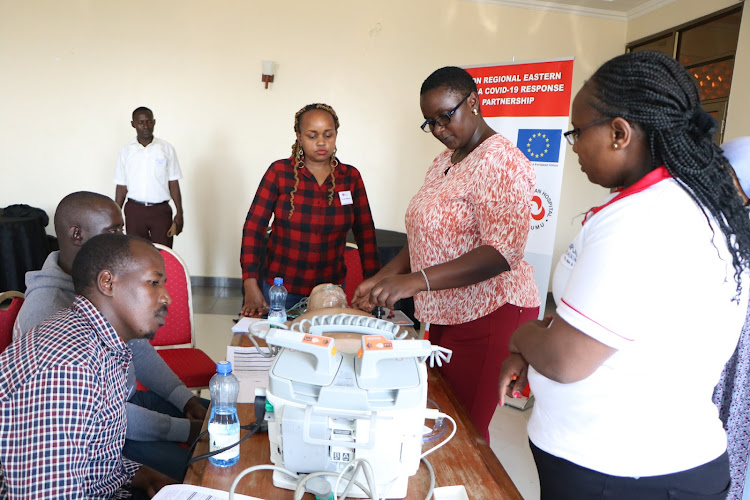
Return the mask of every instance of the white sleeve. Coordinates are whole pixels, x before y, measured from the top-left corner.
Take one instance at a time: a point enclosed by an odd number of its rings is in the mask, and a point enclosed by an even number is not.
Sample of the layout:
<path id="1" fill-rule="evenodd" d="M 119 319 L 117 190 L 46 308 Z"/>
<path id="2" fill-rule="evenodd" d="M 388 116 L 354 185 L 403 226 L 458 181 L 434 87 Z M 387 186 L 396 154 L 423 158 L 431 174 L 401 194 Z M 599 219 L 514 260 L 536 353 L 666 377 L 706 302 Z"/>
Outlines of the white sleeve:
<path id="1" fill-rule="evenodd" d="M 119 152 L 114 173 L 113 180 L 115 184 L 120 185 L 127 186 L 127 178 L 125 166 L 127 153 L 127 148 L 123 147 Z"/>
<path id="2" fill-rule="evenodd" d="M 173 146 L 169 145 L 168 149 L 168 158 L 167 173 L 169 181 L 173 181 L 181 179 L 182 175 L 180 165 L 177 156 L 176 152 Z"/>
<path id="3" fill-rule="evenodd" d="M 574 243 L 576 259 L 559 300 L 557 312 L 562 319 L 591 337 L 615 349 L 625 349 L 636 340 L 643 329 L 643 322 L 659 314 L 664 287 L 669 285 L 661 280 L 665 264 L 668 268 L 670 255 L 664 255 L 664 249 L 672 248 L 668 242 L 660 241 L 660 235 L 654 225 L 629 211 L 616 209 L 597 214 Z"/>

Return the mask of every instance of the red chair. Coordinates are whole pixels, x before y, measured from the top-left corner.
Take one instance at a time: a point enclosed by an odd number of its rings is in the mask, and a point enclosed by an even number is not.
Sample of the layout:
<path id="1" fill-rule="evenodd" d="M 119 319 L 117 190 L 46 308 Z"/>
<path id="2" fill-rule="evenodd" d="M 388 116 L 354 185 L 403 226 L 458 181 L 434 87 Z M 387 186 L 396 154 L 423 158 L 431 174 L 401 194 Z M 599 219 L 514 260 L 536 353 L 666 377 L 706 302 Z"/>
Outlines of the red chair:
<path id="1" fill-rule="evenodd" d="M 0 294 L 0 304 L 10 299 L 10 304 L 6 310 L 0 310 L 0 352 L 4 351 L 12 341 L 12 336 L 13 326 L 24 300 L 24 294 L 17 291 L 7 291 Z"/>
<path id="2" fill-rule="evenodd" d="M 210 379 L 216 371 L 216 363 L 200 349 L 195 348 L 195 339 L 190 278 L 186 265 L 182 260 L 171 248 L 158 244 L 154 244 L 164 258 L 167 279 L 166 286 L 172 300 L 165 324 L 159 328 L 154 338 L 150 341 L 167 364 L 189 389 L 198 389 L 207 388 Z"/>
<path id="3" fill-rule="evenodd" d="M 347 299 L 348 304 L 351 306 L 353 296 L 356 288 L 363 280 L 363 272 L 361 264 L 359 251 L 356 245 L 349 243 L 347 243 L 344 254 L 346 273 L 344 285 L 344 289 Z"/>

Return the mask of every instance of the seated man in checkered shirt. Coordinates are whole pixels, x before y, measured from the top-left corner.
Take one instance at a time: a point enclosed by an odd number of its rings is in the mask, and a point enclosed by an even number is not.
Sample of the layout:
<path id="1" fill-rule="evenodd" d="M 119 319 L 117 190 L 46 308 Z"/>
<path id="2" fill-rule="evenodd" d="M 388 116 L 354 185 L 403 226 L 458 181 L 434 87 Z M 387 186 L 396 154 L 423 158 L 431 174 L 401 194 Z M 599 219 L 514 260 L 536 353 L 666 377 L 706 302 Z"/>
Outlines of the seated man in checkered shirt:
<path id="1" fill-rule="evenodd" d="M 150 338 L 164 322 L 171 299 L 165 287 L 165 270 L 161 255 L 149 242 L 131 236 L 104 234 L 90 238 L 73 261 L 72 275 L 77 297 L 72 306 L 57 313 L 33 329 L 0 355 L 0 498 L 35 499 L 84 498 L 126 498 L 135 492 L 140 498 L 153 496 L 162 486 L 175 482 L 167 476 L 122 457 L 126 425 L 127 368 L 132 354 L 126 343 L 132 339 Z"/>

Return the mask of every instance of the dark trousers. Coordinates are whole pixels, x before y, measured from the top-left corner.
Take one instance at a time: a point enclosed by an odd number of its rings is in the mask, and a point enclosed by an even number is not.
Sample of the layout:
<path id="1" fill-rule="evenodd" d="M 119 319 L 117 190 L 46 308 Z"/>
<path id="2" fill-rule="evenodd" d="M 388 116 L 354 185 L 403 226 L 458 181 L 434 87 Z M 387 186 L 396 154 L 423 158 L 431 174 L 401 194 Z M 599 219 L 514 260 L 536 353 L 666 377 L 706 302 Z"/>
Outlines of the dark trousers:
<path id="1" fill-rule="evenodd" d="M 295 305 L 301 300 L 307 296 L 302 294 L 298 294 L 288 293 L 286 298 L 285 307 L 287 310 L 292 308 Z M 269 293 L 271 286 L 264 278 L 261 283 L 261 289 L 263 294 L 266 301 L 270 307 L 270 302 Z"/>
<path id="2" fill-rule="evenodd" d="M 187 467 L 187 463 L 190 457 L 187 446 L 182 443 L 167 441 L 137 441 L 126 439 L 122 454 L 129 459 L 152 468 L 167 475 L 180 482 L 184 479 Z M 185 418 L 184 413 L 173 405 L 151 391 L 138 391 L 128 402 L 161 413 L 180 418 Z M 201 399 L 202 404 L 207 407 L 209 400 Z"/>
<path id="3" fill-rule="evenodd" d="M 173 241 L 173 237 L 168 237 L 167 233 L 172 224 L 172 209 L 168 202 L 157 205 L 147 206 L 128 200 L 124 206 L 124 210 L 127 234 L 142 237 L 155 243 L 159 243 L 167 246 L 171 249 Z"/>
<path id="4" fill-rule="evenodd" d="M 429 333 L 431 343 L 453 350 L 451 362 L 443 365 L 441 371 L 458 399 L 468 413 L 480 433 L 489 443 L 489 434 L 488 427 L 499 401 L 498 384 L 502 363 L 509 355 L 508 344 L 509 338 L 519 325 L 538 317 L 539 308 L 521 308 L 508 303 L 489 314 L 460 325 L 431 325 Z"/>
<path id="5" fill-rule="evenodd" d="M 550 454 L 538 448 L 530 440 L 530 446 L 535 460 L 540 481 L 541 500 L 593 500 L 598 499 L 621 500 L 722 500 L 726 498 L 730 485 L 729 462 L 727 452 L 710 462 L 692 469 L 671 474 L 638 478 L 613 476 L 591 470 Z"/>

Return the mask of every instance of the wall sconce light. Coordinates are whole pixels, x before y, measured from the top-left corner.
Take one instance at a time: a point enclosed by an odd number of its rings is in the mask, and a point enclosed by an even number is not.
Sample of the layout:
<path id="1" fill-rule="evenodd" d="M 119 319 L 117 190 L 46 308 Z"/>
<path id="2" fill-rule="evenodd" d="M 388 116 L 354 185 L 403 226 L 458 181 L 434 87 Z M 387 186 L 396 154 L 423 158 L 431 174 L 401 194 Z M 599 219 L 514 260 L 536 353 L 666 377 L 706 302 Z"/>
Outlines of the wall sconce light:
<path id="1" fill-rule="evenodd" d="M 274 61 L 263 61 L 262 63 L 263 65 L 262 80 L 265 84 L 265 89 L 268 89 L 268 84 L 274 81 Z"/>

